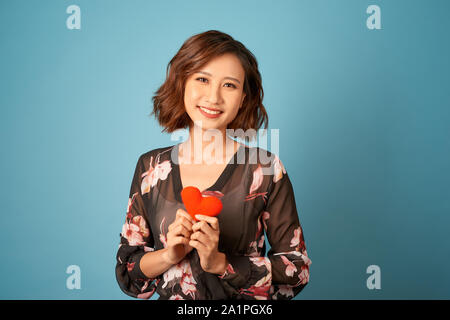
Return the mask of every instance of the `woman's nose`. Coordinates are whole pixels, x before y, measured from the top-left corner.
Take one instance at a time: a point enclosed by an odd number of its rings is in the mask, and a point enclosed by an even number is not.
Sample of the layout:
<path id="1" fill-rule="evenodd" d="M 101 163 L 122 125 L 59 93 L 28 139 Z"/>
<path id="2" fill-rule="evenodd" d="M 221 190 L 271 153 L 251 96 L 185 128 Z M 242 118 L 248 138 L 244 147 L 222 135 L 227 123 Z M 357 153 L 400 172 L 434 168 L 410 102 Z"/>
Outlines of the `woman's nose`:
<path id="1" fill-rule="evenodd" d="M 209 91 L 209 93 L 208 102 L 212 104 L 216 104 L 220 103 L 221 98 L 220 91 L 220 86 L 211 85 Z"/>

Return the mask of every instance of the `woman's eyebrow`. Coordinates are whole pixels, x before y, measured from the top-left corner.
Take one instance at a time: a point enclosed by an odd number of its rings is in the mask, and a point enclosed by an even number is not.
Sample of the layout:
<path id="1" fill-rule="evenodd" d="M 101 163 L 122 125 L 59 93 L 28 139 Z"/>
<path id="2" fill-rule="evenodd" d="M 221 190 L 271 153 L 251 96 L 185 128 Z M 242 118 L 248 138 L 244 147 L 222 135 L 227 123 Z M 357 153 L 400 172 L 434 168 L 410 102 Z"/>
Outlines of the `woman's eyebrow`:
<path id="1" fill-rule="evenodd" d="M 233 80 L 239 83 L 240 85 L 240 81 L 235 78 L 231 77 L 224 77 L 224 79 L 228 79 Z M 212 76 L 210 73 L 202 71 L 198 71 L 197 73 L 206 74 L 204 75 Z"/>

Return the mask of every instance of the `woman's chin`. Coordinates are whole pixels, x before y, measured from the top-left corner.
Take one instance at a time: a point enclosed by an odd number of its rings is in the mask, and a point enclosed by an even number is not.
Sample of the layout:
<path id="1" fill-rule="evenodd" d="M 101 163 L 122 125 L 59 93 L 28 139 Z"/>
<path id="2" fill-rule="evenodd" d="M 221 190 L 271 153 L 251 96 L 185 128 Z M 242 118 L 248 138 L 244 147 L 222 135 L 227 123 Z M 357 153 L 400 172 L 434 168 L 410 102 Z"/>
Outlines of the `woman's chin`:
<path id="1" fill-rule="evenodd" d="M 200 129 L 205 131 L 208 130 L 214 131 L 215 130 L 221 131 L 222 126 L 218 126 L 218 125 L 213 123 L 209 123 L 209 121 L 199 120 L 198 121 L 194 121 L 194 128 Z"/>

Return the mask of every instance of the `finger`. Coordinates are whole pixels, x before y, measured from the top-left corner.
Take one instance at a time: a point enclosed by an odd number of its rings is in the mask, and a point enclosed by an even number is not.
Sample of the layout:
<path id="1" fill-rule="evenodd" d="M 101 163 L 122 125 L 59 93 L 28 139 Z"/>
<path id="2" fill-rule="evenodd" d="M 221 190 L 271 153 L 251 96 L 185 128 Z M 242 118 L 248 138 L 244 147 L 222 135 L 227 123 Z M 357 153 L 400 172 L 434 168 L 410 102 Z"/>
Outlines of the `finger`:
<path id="1" fill-rule="evenodd" d="M 201 221 L 206 221 L 211 227 L 213 229 L 217 231 L 219 230 L 219 225 L 218 220 L 216 217 L 212 217 L 203 215 L 195 215 L 195 218 Z"/>
<path id="2" fill-rule="evenodd" d="M 172 224 L 169 225 L 168 230 L 171 231 L 180 225 L 183 225 L 187 228 L 185 229 L 191 230 L 192 228 L 193 223 L 182 215 L 179 215 Z"/>
<path id="3" fill-rule="evenodd" d="M 199 231 L 192 233 L 190 238 L 194 240 L 197 240 L 201 242 L 205 247 L 213 249 L 218 247 L 219 239 L 219 235 L 216 231 L 211 234 L 207 234 L 200 230 Z"/>
<path id="4" fill-rule="evenodd" d="M 187 228 L 185 229 L 192 230 L 193 223 L 192 221 L 185 218 L 186 217 L 181 217 L 179 221 L 181 221 L 179 222 Z"/>
<path id="5" fill-rule="evenodd" d="M 191 233 L 184 225 L 180 224 L 175 227 L 169 232 L 168 231 L 168 236 L 174 237 L 179 236 L 183 236 L 187 238 L 189 238 Z"/>
<path id="6" fill-rule="evenodd" d="M 198 231 L 193 233 L 192 233 L 190 237 L 191 240 L 195 240 L 201 242 L 206 248 L 208 245 L 211 241 L 209 237 L 204 233 L 200 231 Z"/>
<path id="7" fill-rule="evenodd" d="M 180 225 L 180 220 L 179 218 L 175 218 L 175 219 L 168 227 L 168 231 L 171 231 L 177 227 L 178 227 L 179 223 Z"/>
<path id="8" fill-rule="evenodd" d="M 189 239 L 184 237 L 178 236 L 179 237 L 175 237 L 170 241 L 170 245 L 173 246 L 181 244 L 184 245 L 189 245 L 190 240 Z"/>
<path id="9" fill-rule="evenodd" d="M 194 219 L 192 218 L 190 214 L 181 208 L 178 208 L 176 214 L 176 218 L 180 217 L 184 217 L 189 221 L 192 223 L 195 223 Z"/>
<path id="10" fill-rule="evenodd" d="M 196 249 L 197 249 L 198 252 L 206 252 L 207 250 L 206 246 L 205 246 L 200 242 L 197 240 L 190 240 L 189 243 L 189 245 Z"/>
<path id="11" fill-rule="evenodd" d="M 217 231 L 211 228 L 211 226 L 205 221 L 201 221 L 195 224 L 194 224 L 192 228 L 193 232 L 196 232 L 200 230 L 206 234 L 211 235 L 212 235 L 218 232 Z"/>
<path id="12" fill-rule="evenodd" d="M 168 231 L 170 232 L 176 227 L 179 225 L 179 221 L 177 220 L 176 220 L 168 226 Z"/>

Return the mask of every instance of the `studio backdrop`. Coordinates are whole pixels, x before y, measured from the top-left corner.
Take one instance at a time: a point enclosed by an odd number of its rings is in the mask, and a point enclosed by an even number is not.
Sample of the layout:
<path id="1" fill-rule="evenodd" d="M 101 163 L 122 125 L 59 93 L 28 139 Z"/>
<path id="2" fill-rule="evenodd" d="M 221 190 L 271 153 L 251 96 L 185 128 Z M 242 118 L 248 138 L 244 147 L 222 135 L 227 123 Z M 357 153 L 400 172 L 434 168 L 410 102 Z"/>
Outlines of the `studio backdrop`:
<path id="1" fill-rule="evenodd" d="M 126 213 L 131 181 L 138 157 L 146 151 L 176 144 L 149 115 L 153 108 L 151 98 L 165 79 L 167 64 L 188 37 L 209 30 L 217 30 L 230 34 L 255 54 L 263 80 L 264 102 L 269 118 L 268 132 L 278 129 L 279 155 L 291 179 L 311 265 L 309 283 L 295 299 L 450 299 L 450 243 L 448 236 L 450 221 L 450 26 L 448 1 L 362 0 L 330 1 L 265 0 L 193 1 L 105 1 L 30 1 L 2 0 L 0 4 L 1 206 L 1 232 L 0 299 L 131 299 L 120 290 L 115 277 L 116 254 Z M 270 133 L 267 148 L 271 150 Z"/>

